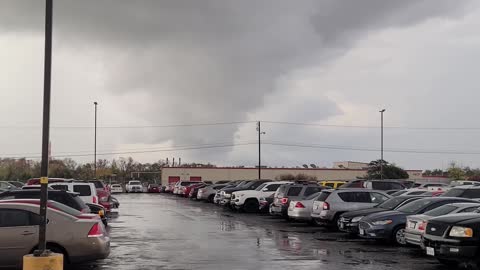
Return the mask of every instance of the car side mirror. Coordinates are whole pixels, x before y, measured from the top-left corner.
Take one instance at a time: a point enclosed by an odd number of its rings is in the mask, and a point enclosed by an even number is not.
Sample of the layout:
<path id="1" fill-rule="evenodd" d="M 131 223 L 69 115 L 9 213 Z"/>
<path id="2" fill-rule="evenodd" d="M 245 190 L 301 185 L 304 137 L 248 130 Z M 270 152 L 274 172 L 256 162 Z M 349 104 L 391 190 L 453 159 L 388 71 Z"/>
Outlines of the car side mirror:
<path id="1" fill-rule="evenodd" d="M 262 192 L 268 192 L 268 188 L 264 188 L 263 187 Z"/>

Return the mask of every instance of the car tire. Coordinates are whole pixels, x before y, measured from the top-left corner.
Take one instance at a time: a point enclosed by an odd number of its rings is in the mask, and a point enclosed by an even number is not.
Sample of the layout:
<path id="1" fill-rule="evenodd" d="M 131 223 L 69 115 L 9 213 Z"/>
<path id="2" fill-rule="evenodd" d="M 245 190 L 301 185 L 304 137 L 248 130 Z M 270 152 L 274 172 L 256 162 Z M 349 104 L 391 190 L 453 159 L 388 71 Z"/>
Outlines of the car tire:
<path id="1" fill-rule="evenodd" d="M 323 222 L 322 222 L 318 219 L 313 219 L 312 222 L 315 226 L 323 226 L 324 225 Z"/>
<path id="2" fill-rule="evenodd" d="M 243 207 L 243 210 L 247 213 L 255 213 L 259 211 L 259 206 L 260 208 L 258 201 L 255 199 L 248 199 L 245 203 Z"/>
<path id="3" fill-rule="evenodd" d="M 406 246 L 407 244 L 405 237 L 405 226 L 397 226 L 393 231 L 392 238 L 392 242 L 400 246 Z"/>
<path id="4" fill-rule="evenodd" d="M 47 250 L 49 250 L 54 253 L 61 254 L 63 254 L 63 260 L 64 270 L 66 265 L 67 266 L 70 262 L 69 263 L 69 258 L 67 252 L 62 248 L 55 245 L 49 244 L 47 242 L 47 247 L 46 245 Z"/>
<path id="5" fill-rule="evenodd" d="M 436 259 L 442 264 L 453 268 L 458 266 L 459 263 L 455 261 L 446 259 L 438 258 Z"/>
<path id="6" fill-rule="evenodd" d="M 214 203 L 214 199 L 215 195 L 213 194 L 209 196 L 207 200 L 208 202 L 213 203 Z"/>

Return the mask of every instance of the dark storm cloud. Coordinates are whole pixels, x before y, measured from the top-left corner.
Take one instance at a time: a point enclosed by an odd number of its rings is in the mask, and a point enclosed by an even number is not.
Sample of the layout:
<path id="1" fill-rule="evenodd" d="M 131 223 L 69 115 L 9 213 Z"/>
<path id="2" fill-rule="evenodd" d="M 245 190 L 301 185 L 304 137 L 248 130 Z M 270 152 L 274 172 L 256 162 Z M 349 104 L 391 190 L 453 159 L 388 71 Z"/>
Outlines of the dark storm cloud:
<path id="1" fill-rule="evenodd" d="M 461 14 L 464 1 L 440 0 L 366 0 L 362 1 L 354 0 L 305 0 L 299 1 L 283 0 L 175 0 L 127 1 L 113 0 L 93 1 L 64 0 L 55 2 L 54 34 L 57 46 L 63 49 L 74 48 L 80 53 L 97 61 L 102 61 L 106 68 L 106 89 L 114 95 L 125 96 L 131 112 L 151 123 L 181 123 L 246 120 L 248 114 L 264 106 L 264 97 L 275 92 L 277 80 L 295 71 L 329 62 L 347 51 L 354 43 L 372 31 L 390 27 L 400 27 L 417 23 L 433 17 Z M 39 33 L 43 30 L 43 1 L 33 0 L 3 0 L 0 4 L 0 31 L 33 31 Z M 237 127 L 229 126 L 217 130 L 203 129 L 184 131 L 179 135 L 179 130 L 163 130 L 148 138 L 148 142 L 159 142 L 173 138 L 181 143 L 200 143 L 232 137 Z M 340 112 L 332 101 L 324 98 L 325 106 L 292 110 L 288 119 L 304 119 L 307 112 L 309 121 L 323 120 Z M 290 109 L 280 103 L 278 107 L 279 112 Z M 320 90 L 315 100 L 323 98 Z M 136 100 L 136 95 L 142 95 L 142 101 Z M 141 106 L 143 110 L 134 110 L 135 106 Z M 288 95 L 283 102 L 288 105 Z M 295 92 L 291 90 L 290 95 L 295 96 Z"/>

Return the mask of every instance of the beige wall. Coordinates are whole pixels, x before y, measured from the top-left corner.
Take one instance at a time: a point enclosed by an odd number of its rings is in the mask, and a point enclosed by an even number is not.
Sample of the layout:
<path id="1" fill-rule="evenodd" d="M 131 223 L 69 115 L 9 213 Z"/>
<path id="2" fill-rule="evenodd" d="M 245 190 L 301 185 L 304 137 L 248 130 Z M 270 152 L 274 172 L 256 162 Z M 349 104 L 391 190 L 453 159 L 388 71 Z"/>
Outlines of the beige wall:
<path id="1" fill-rule="evenodd" d="M 235 180 L 252 179 L 258 179 L 258 170 L 251 168 L 162 168 L 162 185 L 168 184 L 169 177 L 180 177 L 180 180 L 186 181 L 190 180 L 190 177 L 202 177 L 203 181 Z M 274 179 L 279 176 L 285 174 L 305 174 L 317 177 L 318 180 L 350 180 L 365 176 L 366 170 L 327 169 L 301 169 L 293 168 L 291 169 L 270 168 L 266 169 L 262 169 L 262 179 Z M 411 179 L 421 179 L 421 171 L 407 171 L 409 174 Z"/>
<path id="2" fill-rule="evenodd" d="M 368 163 L 359 162 L 347 161 L 342 161 L 340 162 L 334 162 L 333 168 L 338 168 L 357 169 L 363 169 L 367 167 L 368 167 Z"/>

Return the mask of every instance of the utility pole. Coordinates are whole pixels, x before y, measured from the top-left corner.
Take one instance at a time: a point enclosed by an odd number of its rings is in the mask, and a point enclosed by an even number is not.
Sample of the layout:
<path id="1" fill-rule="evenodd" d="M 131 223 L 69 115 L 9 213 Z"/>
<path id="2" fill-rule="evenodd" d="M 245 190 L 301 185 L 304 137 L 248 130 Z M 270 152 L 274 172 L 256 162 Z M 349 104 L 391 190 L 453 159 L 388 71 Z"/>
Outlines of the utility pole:
<path id="1" fill-rule="evenodd" d="M 94 178 L 96 181 L 97 177 L 97 106 L 98 104 L 95 100 L 94 104 L 95 108 L 95 122 L 94 127 L 95 125 L 94 132 Z"/>
<path id="2" fill-rule="evenodd" d="M 381 171 L 381 178 L 383 181 L 384 177 L 383 168 L 384 159 L 383 155 L 384 149 L 384 135 L 383 126 L 384 120 L 383 116 L 385 111 L 385 109 L 381 109 L 383 110 L 379 111 L 381 114 L 381 161 L 380 165 Z"/>
<path id="3" fill-rule="evenodd" d="M 48 192 L 48 175 L 49 153 L 49 139 L 50 117 L 51 84 L 51 73 L 52 51 L 52 40 L 53 8 L 53 0 L 46 0 L 45 27 L 45 37 L 44 60 L 44 86 L 43 109 L 42 145 L 41 177 L 40 180 L 41 185 L 40 208 L 40 214 L 41 220 L 39 228 L 39 237 L 38 250 L 34 250 L 34 256 L 38 257 L 48 256 L 49 253 L 46 249 L 47 210 Z"/>
<path id="4" fill-rule="evenodd" d="M 259 121 L 257 122 L 258 140 L 258 178 L 259 180 L 262 179 L 261 176 L 261 135 L 266 133 L 261 131 L 261 122 Z"/>

